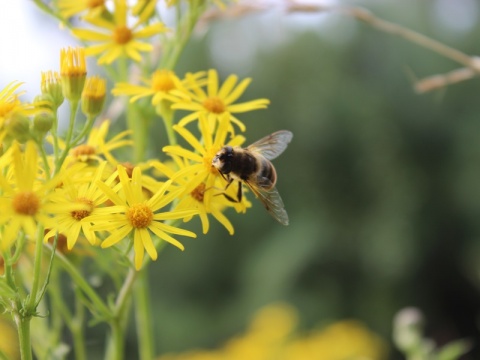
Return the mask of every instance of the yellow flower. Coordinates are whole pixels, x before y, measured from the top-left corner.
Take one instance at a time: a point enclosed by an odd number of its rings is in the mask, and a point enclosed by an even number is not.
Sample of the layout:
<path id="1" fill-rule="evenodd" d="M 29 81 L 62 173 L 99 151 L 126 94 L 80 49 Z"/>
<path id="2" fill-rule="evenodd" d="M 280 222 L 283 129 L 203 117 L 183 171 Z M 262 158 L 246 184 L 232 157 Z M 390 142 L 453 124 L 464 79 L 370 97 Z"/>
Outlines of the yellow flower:
<path id="1" fill-rule="evenodd" d="M 174 101 L 178 99 L 178 96 L 182 96 L 182 93 L 178 91 L 174 92 L 177 96 L 172 95 L 172 91 L 182 89 L 183 92 L 187 85 L 186 81 L 182 81 L 177 77 L 173 71 L 162 69 L 163 70 L 158 70 L 153 73 L 151 79 L 144 79 L 142 82 L 147 86 L 138 85 L 134 85 L 127 83 L 118 83 L 112 91 L 112 94 L 116 96 L 123 95 L 132 96 L 130 102 L 132 103 L 143 97 L 152 96 L 152 105 L 156 106 L 163 100 Z M 205 72 L 197 72 L 188 76 L 197 81 L 204 76 Z"/>
<path id="2" fill-rule="evenodd" d="M 214 128 L 218 121 L 223 114 L 228 113 L 232 122 L 238 126 L 243 131 L 245 131 L 245 125 L 232 114 L 246 112 L 254 110 L 266 108 L 269 103 L 269 99 L 258 99 L 249 101 L 242 103 L 234 104 L 244 92 L 251 80 L 249 77 L 243 80 L 237 85 L 238 77 L 231 74 L 219 88 L 217 71 L 212 69 L 208 71 L 206 92 L 202 87 L 191 75 L 187 74 L 186 79 L 186 84 L 189 89 L 187 93 L 188 99 L 178 98 L 176 102 L 172 105 L 172 109 L 178 109 L 192 111 L 192 113 L 182 118 L 179 123 L 180 126 L 184 126 L 193 121 L 199 119 L 200 115 L 206 115 L 210 126 Z"/>
<path id="3" fill-rule="evenodd" d="M 0 199 L 0 225 L 9 225 L 4 227 L 4 231 L 0 246 L 3 249 L 9 248 L 22 231 L 28 236 L 33 239 L 39 225 L 49 229 L 53 221 L 50 217 L 51 205 L 49 201 L 54 193 L 53 189 L 58 183 L 60 179 L 53 179 L 46 181 L 39 166 L 37 150 L 34 142 L 28 142 L 24 154 L 16 141 L 12 146 L 12 151 L 5 154 L 11 158 L 11 166 L 7 171 L 7 177 L 0 175 L 0 187 L 3 193 Z"/>
<path id="4" fill-rule="evenodd" d="M 127 23 L 128 13 L 128 8 L 126 0 L 116 0 L 113 16 L 113 23 L 101 17 L 91 18 L 87 19 L 88 22 L 104 30 L 102 32 L 86 29 L 74 29 L 73 34 L 81 40 L 95 42 L 99 44 L 89 46 L 86 50 L 86 54 L 92 56 L 102 54 L 98 60 L 98 64 L 110 64 L 120 57 L 126 56 L 138 62 L 142 59 L 140 53 L 151 51 L 154 47 L 149 43 L 137 40 L 148 38 L 167 30 L 163 23 L 159 22 L 154 23 L 141 28 L 139 27 L 146 22 L 155 10 L 155 2 L 153 2 L 146 7 L 140 15 L 134 25 L 130 27 Z"/>
<path id="5" fill-rule="evenodd" d="M 90 133 L 86 142 L 74 148 L 70 151 L 69 160 L 85 162 L 89 162 L 93 160 L 102 161 L 104 157 L 111 165 L 117 165 L 118 162 L 111 153 L 112 151 L 125 146 L 130 146 L 134 143 L 126 137 L 132 132 L 129 130 L 124 131 L 117 134 L 110 140 L 106 141 L 110 125 L 110 121 L 106 120 L 97 128 L 93 128 Z"/>
<path id="6" fill-rule="evenodd" d="M 173 234 L 192 237 L 196 237 L 195 233 L 166 224 L 165 220 L 181 219 L 194 214 L 195 210 L 158 212 L 172 202 L 179 194 L 179 190 L 167 192 L 171 182 L 167 181 L 152 197 L 146 200 L 142 192 L 142 176 L 140 168 L 135 166 L 131 180 L 128 176 L 124 167 L 119 165 L 117 170 L 120 183 L 112 188 L 111 186 L 102 182 L 97 182 L 98 186 L 114 205 L 97 210 L 97 213 L 84 219 L 93 223 L 92 230 L 97 231 L 107 231 L 111 234 L 102 242 L 101 247 L 106 248 L 116 244 L 128 236 L 133 234 L 133 246 L 135 254 L 134 261 L 136 270 L 141 269 L 145 250 L 153 261 L 157 259 L 157 252 L 151 234 L 152 233 L 161 239 L 174 245 L 183 250 L 184 246 L 169 234 Z"/>
<path id="7" fill-rule="evenodd" d="M 230 235 L 233 235 L 234 231 L 233 225 L 223 213 L 227 207 L 231 207 L 240 208 L 236 211 L 245 211 L 247 207 L 251 207 L 251 203 L 244 196 L 241 204 L 231 202 L 222 194 L 226 191 L 217 191 L 225 186 L 224 180 L 217 177 L 214 181 L 214 186 L 208 189 L 206 183 L 202 182 L 195 188 L 191 191 L 185 194 L 179 196 L 179 200 L 175 208 L 177 210 L 196 209 L 200 218 L 202 226 L 202 230 L 204 234 L 208 233 L 210 225 L 208 215 L 209 213 L 220 223 L 226 228 Z M 178 176 L 173 169 L 158 161 L 152 161 L 151 165 L 161 173 L 174 180 L 175 184 L 184 189 L 189 188 L 189 182 L 191 179 L 184 175 Z M 188 166 L 188 161 L 176 161 L 180 169 L 177 174 L 189 174 L 184 170 Z M 232 185 L 226 192 L 231 198 L 236 198 L 236 190 Z M 215 191 L 215 196 L 211 196 L 207 207 L 205 201 L 205 195 L 207 191 L 211 193 Z M 185 222 L 190 221 L 193 217 L 188 217 L 184 219 Z"/>
<path id="8" fill-rule="evenodd" d="M 234 203 L 227 200 L 223 195 L 226 184 L 224 179 L 212 165 L 212 160 L 215 155 L 224 145 L 239 146 L 246 140 L 239 134 L 227 142 L 227 136 L 230 123 L 228 113 L 221 118 L 218 129 L 214 135 L 209 127 L 205 116 L 200 115 L 200 128 L 202 141 L 198 140 L 192 133 L 185 128 L 175 125 L 174 128 L 194 150 L 188 150 L 178 145 L 164 147 L 163 151 L 175 158 L 180 157 L 185 161 L 177 161 L 179 171 L 174 174 L 165 167 L 158 165 L 153 165 L 184 189 L 181 200 L 176 208 L 181 209 L 195 208 L 199 211 L 203 232 L 208 232 L 209 224 L 207 214 L 211 214 L 218 221 L 233 235 L 234 230 L 232 225 L 223 212 L 227 207 L 234 207 L 240 212 L 251 206 L 244 195 L 241 203 Z M 231 186 L 226 193 L 232 198 L 236 197 L 237 187 Z"/>
<path id="9" fill-rule="evenodd" d="M 26 117 L 40 113 L 43 109 L 33 107 L 31 104 L 23 103 L 19 98 L 24 92 L 15 93 L 22 84 L 21 82 L 13 81 L 0 91 L 0 142 L 2 142 L 7 134 L 7 130 L 11 130 L 21 119 L 25 120 Z"/>
<path id="10" fill-rule="evenodd" d="M 215 185 L 216 178 L 221 178 L 220 174 L 212 165 L 212 160 L 216 153 L 225 145 L 236 146 L 240 146 L 245 140 L 244 136 L 238 135 L 226 142 L 230 121 L 228 115 L 224 116 L 221 120 L 218 129 L 214 134 L 208 125 L 206 117 L 202 115 L 199 122 L 201 135 L 201 142 L 190 131 L 178 125 L 173 126 L 174 130 L 184 138 L 194 150 L 188 150 L 178 145 L 173 145 L 165 146 L 162 150 L 168 154 L 181 157 L 188 160 L 188 164 L 183 167 L 175 177 L 185 177 L 191 180 L 185 188 L 185 193 L 190 193 L 203 182 L 208 190 Z M 206 191 L 204 201 L 207 207 L 213 197 L 213 193 Z"/>
<path id="11" fill-rule="evenodd" d="M 54 208 L 51 212 L 53 216 L 54 222 L 51 229 L 45 234 L 45 239 L 55 236 L 56 233 L 62 234 L 66 237 L 68 250 L 72 249 L 81 233 L 82 233 L 92 246 L 96 243 L 95 233 L 91 229 L 91 223 L 83 220 L 89 216 L 94 216 L 99 208 L 107 199 L 103 193 L 97 186 L 97 182 L 103 180 L 103 176 L 106 164 L 106 162 L 102 162 L 93 174 L 86 171 L 81 171 L 75 175 L 76 169 L 70 170 L 68 176 L 64 177 L 63 185 L 51 199 Z M 105 183 L 111 184 L 116 176 L 111 176 Z M 81 177 L 77 180 L 73 178 Z"/>
<path id="12" fill-rule="evenodd" d="M 160 357 L 159 360 L 219 360 L 223 359 L 236 360 L 262 360 L 266 359 L 285 360 L 382 360 L 387 359 L 386 344 L 375 334 L 371 332 L 360 322 L 353 320 L 340 321 L 332 324 L 324 329 L 302 336 L 296 335 L 294 331 L 298 321 L 298 311 L 287 304 L 273 304 L 259 310 L 252 321 L 246 333 L 242 334 L 231 339 L 220 349 L 209 351 L 193 351 L 182 354 L 168 354 Z"/>
<path id="13" fill-rule="evenodd" d="M 87 17 L 98 17 L 102 15 L 102 13 L 106 11 L 105 0 L 58 0 L 58 6 L 61 15 L 65 18 L 69 18 L 73 16 L 85 13 Z"/>

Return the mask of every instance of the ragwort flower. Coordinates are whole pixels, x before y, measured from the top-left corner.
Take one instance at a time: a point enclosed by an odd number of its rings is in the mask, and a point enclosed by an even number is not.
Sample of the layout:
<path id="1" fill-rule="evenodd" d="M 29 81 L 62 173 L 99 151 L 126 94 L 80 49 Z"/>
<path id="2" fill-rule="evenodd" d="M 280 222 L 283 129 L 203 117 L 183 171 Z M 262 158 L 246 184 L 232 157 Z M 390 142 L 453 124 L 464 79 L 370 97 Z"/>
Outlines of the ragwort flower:
<path id="1" fill-rule="evenodd" d="M 133 241 L 135 269 L 139 270 L 142 266 L 145 250 L 152 260 L 156 260 L 157 252 L 152 237 L 152 233 L 161 239 L 183 250 L 184 246 L 169 234 L 173 234 L 191 237 L 196 237 L 195 233 L 167 224 L 163 221 L 179 219 L 195 214 L 196 210 L 158 212 L 172 202 L 179 194 L 179 190 L 167 192 L 172 182 L 168 181 L 150 198 L 146 200 L 142 190 L 142 176 L 140 168 L 134 167 L 131 180 L 128 176 L 124 167 L 120 164 L 117 168 L 119 184 L 113 187 L 101 182 L 97 182 L 98 186 L 114 205 L 99 209 L 96 214 L 83 219 L 93 223 L 92 230 L 97 231 L 106 231 L 111 234 L 102 242 L 101 247 L 106 248 L 116 244 L 131 234 Z"/>
<path id="2" fill-rule="evenodd" d="M 9 225 L 4 227 L 4 231 L 0 246 L 4 249 L 9 248 L 21 232 L 33 239 L 38 227 L 51 228 L 53 220 L 50 217 L 50 213 L 54 208 L 58 209 L 57 205 L 53 205 L 50 201 L 54 193 L 53 189 L 57 186 L 60 180 L 57 178 L 46 180 L 39 164 L 37 151 L 35 143 L 31 141 L 27 143 L 25 151 L 23 153 L 18 143 L 14 142 L 12 146 L 12 151 L 4 154 L 11 157 L 11 167 L 7 170 L 7 176 L 0 175 L 0 187 L 3 193 L 0 199 L 0 225 Z M 75 207 L 68 206 L 68 211 L 72 211 L 78 208 L 78 205 Z"/>
<path id="3" fill-rule="evenodd" d="M 105 0 L 58 0 L 58 6 L 61 15 L 65 18 L 69 18 L 76 15 L 85 14 L 85 16 L 90 18 L 101 17 L 102 13 L 106 11 Z"/>
<path id="4" fill-rule="evenodd" d="M 92 129 L 85 143 L 77 146 L 70 151 L 70 160 L 84 162 L 88 162 L 93 160 L 100 161 L 104 158 L 111 164 L 115 166 L 119 163 L 112 154 L 112 151 L 125 146 L 129 146 L 133 145 L 133 141 L 126 137 L 132 132 L 130 130 L 126 130 L 119 133 L 109 140 L 106 139 L 108 135 L 110 125 L 110 121 L 106 120 L 99 126 Z"/>
<path id="5" fill-rule="evenodd" d="M 83 220 L 89 216 L 94 216 L 99 208 L 107 199 L 104 194 L 97 186 L 97 181 L 103 180 L 103 175 L 105 170 L 106 162 L 102 162 L 98 167 L 93 174 L 88 170 L 84 169 L 77 174 L 70 172 L 71 176 L 66 176 L 63 181 L 62 187 L 57 191 L 56 195 L 52 197 L 51 201 L 55 206 L 51 212 L 55 221 L 51 228 L 45 235 L 46 239 L 52 237 L 57 233 L 62 234 L 66 237 L 68 250 L 72 249 L 81 234 L 88 240 L 91 245 L 96 245 L 96 239 L 95 234 L 91 229 L 91 223 Z M 115 178 L 112 175 L 105 183 L 111 184 Z M 76 207 L 73 211 L 67 206 L 72 204 Z"/>
<path id="6" fill-rule="evenodd" d="M 225 145 L 234 146 L 240 146 L 245 140 L 244 136 L 238 135 L 227 141 L 227 137 L 230 120 L 228 114 L 225 114 L 220 121 L 218 129 L 214 134 L 211 130 L 204 115 L 200 116 L 200 128 L 202 139 L 201 142 L 187 129 L 177 125 L 173 127 L 187 142 L 194 150 L 188 150 L 178 145 L 164 147 L 163 151 L 170 155 L 175 159 L 179 157 L 185 161 L 176 161 L 180 171 L 173 174 L 164 167 L 156 166 L 159 170 L 170 177 L 184 189 L 181 200 L 178 205 L 178 209 L 194 208 L 198 209 L 204 234 L 209 230 L 209 224 L 207 214 L 211 214 L 233 235 L 233 227 L 223 213 L 224 209 L 228 207 L 235 207 L 238 212 L 243 212 L 251 205 L 244 196 L 240 204 L 226 200 L 224 195 L 226 183 L 224 179 L 212 165 L 212 160 L 216 153 Z M 235 189 L 232 185 L 228 190 L 228 194 L 231 198 L 235 198 Z"/>
<path id="7" fill-rule="evenodd" d="M 254 110 L 266 108 L 269 103 L 269 99 L 258 99 L 249 101 L 242 103 L 234 104 L 244 92 L 251 80 L 249 77 L 243 80 L 237 85 L 238 79 L 237 75 L 230 75 L 220 87 L 219 86 L 217 71 L 212 69 L 208 71 L 207 80 L 207 87 L 206 92 L 194 77 L 187 74 L 186 81 L 188 88 L 187 97 L 179 98 L 172 106 L 173 109 L 192 111 L 192 113 L 182 118 L 179 123 L 180 126 L 184 126 L 197 119 L 202 115 L 207 116 L 209 124 L 213 129 L 223 114 L 228 113 L 232 122 L 236 125 L 243 131 L 245 131 L 245 125 L 237 118 L 233 114 L 246 112 Z"/>
<path id="8" fill-rule="evenodd" d="M 92 56 L 102 54 L 98 60 L 98 64 L 110 64 L 122 56 L 126 56 L 138 62 L 142 59 L 140 52 L 150 52 L 154 47 L 149 43 L 138 40 L 151 37 L 167 30 L 163 23 L 157 22 L 145 26 L 141 29 L 141 24 L 145 24 L 155 10 L 155 2 L 151 2 L 142 12 L 133 26 L 128 26 L 127 19 L 129 16 L 129 10 L 126 0 L 116 0 L 113 16 L 113 23 L 101 17 L 91 18 L 86 19 L 88 22 L 104 31 L 100 31 L 78 28 L 73 30 L 73 34 L 80 39 L 84 41 L 89 41 L 99 43 L 87 47 L 86 54 Z"/>
<path id="9" fill-rule="evenodd" d="M 145 85 L 134 85 L 124 82 L 118 83 L 112 91 L 112 94 L 116 96 L 123 95 L 131 96 L 130 101 L 132 103 L 143 97 L 152 96 L 152 105 L 156 106 L 160 104 L 160 101 L 167 100 L 172 102 L 178 100 L 178 96 L 184 96 L 181 91 L 186 91 L 188 84 L 185 80 L 181 80 L 176 76 L 174 72 L 170 70 L 163 69 L 155 71 L 152 75 L 150 79 L 141 80 Z M 188 75 L 197 82 L 204 76 L 205 72 L 196 72 L 198 73 Z M 175 96 L 171 93 L 175 91 Z"/>

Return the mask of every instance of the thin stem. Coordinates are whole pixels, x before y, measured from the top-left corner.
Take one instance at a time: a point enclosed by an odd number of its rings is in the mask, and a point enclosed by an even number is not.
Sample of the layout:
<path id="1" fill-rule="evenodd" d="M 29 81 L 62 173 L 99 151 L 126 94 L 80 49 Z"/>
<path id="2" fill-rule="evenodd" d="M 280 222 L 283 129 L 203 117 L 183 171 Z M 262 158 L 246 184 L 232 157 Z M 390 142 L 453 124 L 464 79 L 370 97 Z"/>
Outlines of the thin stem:
<path id="1" fill-rule="evenodd" d="M 71 107 L 69 125 L 65 139 L 65 148 L 58 159 L 56 159 L 56 165 L 55 172 L 58 173 L 71 147 L 72 146 L 71 141 L 73 134 L 75 122 L 75 119 L 78 108 L 79 102 L 78 100 L 74 101 L 70 102 Z"/>
<path id="2" fill-rule="evenodd" d="M 79 288 L 76 288 L 75 291 L 76 295 L 75 300 L 75 316 L 72 320 L 71 326 L 71 330 L 73 338 L 75 357 L 76 360 L 83 360 L 87 359 L 83 326 L 85 315 L 85 309 L 83 305 L 81 300 L 81 296 Z"/>
<path id="3" fill-rule="evenodd" d="M 134 301 L 136 320 L 137 335 L 139 346 L 139 352 L 140 360 L 150 360 L 154 358 L 154 346 L 152 334 L 153 332 L 151 306 L 149 295 L 148 276 L 147 268 L 141 270 L 134 287 Z"/>
<path id="4" fill-rule="evenodd" d="M 44 231 L 43 226 L 39 225 L 37 229 L 37 232 L 35 248 L 34 269 L 32 285 L 31 291 L 29 296 L 28 301 L 24 309 L 26 313 L 25 316 L 31 316 L 35 312 L 39 299 L 37 302 L 37 294 L 39 290 L 42 259 L 43 241 L 42 242 Z"/>
<path id="5" fill-rule="evenodd" d="M 379 18 L 372 14 L 369 10 L 359 7 L 344 7 L 317 5 L 300 4 L 293 3 L 287 7 L 287 12 L 293 13 L 296 12 L 321 12 L 330 11 L 339 13 L 363 22 L 383 32 L 395 35 L 403 38 L 424 48 L 428 49 L 467 67 L 471 68 L 478 73 L 480 72 L 480 66 L 474 57 L 469 56 L 469 55 L 429 37 L 405 27 Z"/>
<path id="6" fill-rule="evenodd" d="M 45 172 L 47 177 L 47 179 L 49 179 L 51 175 L 50 170 L 50 166 L 47 157 L 47 153 L 46 155 L 45 149 L 42 145 L 42 139 L 40 138 L 41 139 L 36 139 L 36 140 L 38 147 L 42 160 L 43 164 L 45 168 Z"/>
<path id="7" fill-rule="evenodd" d="M 169 145 L 176 145 L 177 143 L 177 139 L 175 131 L 173 129 L 173 125 L 174 111 L 170 108 L 170 104 L 166 104 L 162 102 L 157 106 L 157 111 L 162 118 L 165 128 L 168 140 Z"/>
<path id="8" fill-rule="evenodd" d="M 87 296 L 91 300 L 93 304 L 95 309 L 104 317 L 108 319 L 112 316 L 111 311 L 108 306 L 105 305 L 103 301 L 85 279 L 75 266 L 73 266 L 69 260 L 62 254 L 56 251 L 55 256 L 59 264 L 70 276 L 75 283 Z M 46 248 L 51 251 L 53 251 L 51 246 L 47 245 Z"/>
<path id="9" fill-rule="evenodd" d="M 89 116 L 88 117 L 84 127 L 80 133 L 71 141 L 72 146 L 73 146 L 77 145 L 79 141 L 81 141 L 90 131 L 94 123 L 95 119 L 95 117 Z"/>

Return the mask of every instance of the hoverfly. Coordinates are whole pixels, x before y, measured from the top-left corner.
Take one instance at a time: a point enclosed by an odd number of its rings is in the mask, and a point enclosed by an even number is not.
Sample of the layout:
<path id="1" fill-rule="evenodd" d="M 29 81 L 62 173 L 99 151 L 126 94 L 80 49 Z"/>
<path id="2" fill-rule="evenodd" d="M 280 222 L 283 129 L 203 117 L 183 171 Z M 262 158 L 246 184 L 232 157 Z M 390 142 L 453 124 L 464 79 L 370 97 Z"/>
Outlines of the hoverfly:
<path id="1" fill-rule="evenodd" d="M 279 222 L 284 225 L 288 225 L 289 219 L 282 200 L 275 186 L 277 179 L 276 171 L 273 165 L 270 161 L 279 156 L 286 148 L 293 136 L 292 132 L 285 130 L 280 130 L 257 141 L 245 148 L 238 147 L 224 146 L 221 150 L 217 152 L 212 161 L 212 164 L 228 182 L 226 188 L 235 180 L 239 181 L 239 187 L 236 200 L 225 194 L 223 195 L 231 201 L 240 202 L 242 199 L 242 183 L 245 183 L 263 204 L 269 213 Z"/>

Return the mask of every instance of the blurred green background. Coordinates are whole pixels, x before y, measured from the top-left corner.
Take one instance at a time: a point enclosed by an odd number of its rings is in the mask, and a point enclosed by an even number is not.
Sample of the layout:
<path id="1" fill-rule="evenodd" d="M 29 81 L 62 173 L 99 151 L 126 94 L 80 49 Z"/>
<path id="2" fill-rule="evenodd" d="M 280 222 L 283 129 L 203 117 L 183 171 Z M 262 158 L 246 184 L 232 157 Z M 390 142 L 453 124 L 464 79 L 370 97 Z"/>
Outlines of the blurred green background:
<path id="1" fill-rule="evenodd" d="M 441 344 L 460 337 L 479 341 L 480 185 L 480 82 L 472 80 L 426 95 L 414 94 L 411 74 L 421 77 L 453 70 L 457 65 L 427 50 L 339 15 L 286 15 L 278 8 L 240 18 L 228 18 L 213 23 L 189 43 L 177 69 L 179 73 L 217 68 L 223 80 L 232 73 L 254 78 L 242 100 L 266 97 L 272 101 L 268 109 L 240 116 L 247 126 L 247 143 L 280 129 L 290 129 L 295 135 L 286 153 L 274 161 L 279 176 L 278 187 L 290 217 L 290 226 L 283 227 L 272 219 L 257 201 L 245 215 L 228 214 L 235 228 L 234 237 L 212 220 L 212 231 L 193 240 L 185 240 L 185 253 L 168 246 L 150 267 L 153 314 L 157 353 L 218 347 L 231 337 L 244 331 L 253 313 L 262 306 L 280 300 L 293 304 L 300 312 L 302 330 L 341 319 L 357 318 L 389 342 L 393 315 L 405 306 L 418 306 L 427 318 L 427 334 Z M 474 0 L 385 1 L 351 2 L 365 6 L 381 18 L 398 23 L 449 44 L 469 54 L 480 53 L 479 4 Z M 153 154 L 159 154 L 165 139 L 160 122 L 152 131 Z M 135 338 L 132 333 L 127 347 L 135 355 Z M 92 328 L 91 347 L 102 346 L 95 338 L 96 328 Z M 468 358 L 480 358 L 477 346 Z M 194 221 L 189 225 L 200 232 L 199 223 Z M 390 358 L 400 358 L 393 350 Z"/>
<path id="2" fill-rule="evenodd" d="M 333 15 L 286 15 L 277 9 L 238 19 L 230 18 L 214 23 L 207 33 L 191 42 L 181 60 L 179 73 L 217 67 L 223 79 L 231 73 L 254 78 L 243 100 L 265 97 L 271 100 L 270 108 L 241 116 L 247 125 L 247 143 L 277 130 L 288 129 L 294 133 L 294 139 L 285 153 L 274 161 L 279 176 L 278 187 L 290 217 L 290 226 L 284 228 L 273 220 L 258 202 L 243 216 L 230 214 L 236 231 L 232 238 L 217 223 L 209 234 L 186 242 L 186 252 L 180 253 L 172 247 L 167 248 L 150 270 L 157 348 L 159 352 L 219 346 L 230 337 L 243 331 L 254 311 L 266 304 L 279 300 L 287 301 L 300 310 L 302 328 L 307 329 L 339 319 L 358 318 L 387 340 L 391 338 L 392 317 L 404 306 L 418 306 L 427 318 L 427 334 L 441 344 L 453 339 L 466 337 L 478 342 L 480 235 L 480 82 L 472 80 L 426 95 L 414 94 L 411 72 L 421 77 L 453 70 L 457 65 L 427 50 L 344 17 Z M 441 6 L 452 6 L 450 14 L 457 22 L 468 21 L 454 10 L 470 2 L 447 1 L 391 1 L 362 3 L 380 17 L 406 26 L 472 54 L 480 52 L 478 12 L 470 28 L 458 30 L 441 16 Z M 478 350 L 470 358 L 480 358 Z"/>

